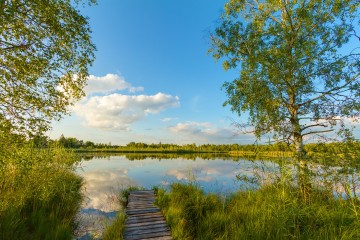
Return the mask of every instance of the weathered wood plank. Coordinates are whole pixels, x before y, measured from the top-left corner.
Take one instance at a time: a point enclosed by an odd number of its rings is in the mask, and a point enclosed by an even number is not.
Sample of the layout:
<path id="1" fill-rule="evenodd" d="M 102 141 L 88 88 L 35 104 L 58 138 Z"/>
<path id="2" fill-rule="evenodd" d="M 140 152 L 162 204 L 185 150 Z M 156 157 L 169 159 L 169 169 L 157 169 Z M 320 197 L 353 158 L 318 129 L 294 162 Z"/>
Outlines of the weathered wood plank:
<path id="1" fill-rule="evenodd" d="M 136 194 L 141 193 L 146 194 L 150 194 L 154 195 L 155 194 L 154 190 L 135 190 L 131 191 L 132 194 Z"/>
<path id="2" fill-rule="evenodd" d="M 133 215 L 138 214 L 151 213 L 158 212 L 161 210 L 158 208 L 150 208 L 146 209 L 141 209 L 131 210 L 127 210 L 126 213 L 128 215 Z"/>
<path id="3" fill-rule="evenodd" d="M 170 232 L 157 232 L 155 233 L 140 234 L 128 235 L 127 235 L 123 238 L 126 240 L 132 240 L 145 239 L 157 237 L 171 236 Z"/>
<path id="4" fill-rule="evenodd" d="M 128 199 L 129 201 L 126 211 L 128 218 L 126 219 L 125 226 L 124 239 L 127 240 L 153 239 L 154 240 L 172 240 L 171 233 L 162 214 L 161 213 L 160 208 L 154 205 L 155 199 L 154 191 L 143 190 L 131 191 Z"/>
<path id="5" fill-rule="evenodd" d="M 127 209 L 136 208 L 136 209 L 143 208 L 149 208 L 153 207 L 153 204 L 131 204 L 131 205 L 127 207 Z"/>
<path id="6" fill-rule="evenodd" d="M 131 226 L 127 225 L 127 230 L 130 231 L 134 229 L 149 229 L 154 228 L 167 227 L 166 223 L 164 220 L 163 222 L 157 223 L 153 223 L 141 225 L 135 225 Z"/>
<path id="7" fill-rule="evenodd" d="M 127 220 L 128 219 L 144 218 L 157 217 L 163 217 L 163 215 L 159 212 L 154 212 L 152 213 L 140 214 L 128 216 Z"/>
<path id="8" fill-rule="evenodd" d="M 165 221 L 163 217 L 155 217 L 151 218 L 141 218 L 133 219 L 126 221 L 127 224 L 136 223 L 148 222 L 159 221 Z"/>
<path id="9" fill-rule="evenodd" d="M 162 221 L 166 221 L 162 218 L 150 218 L 152 219 L 146 218 L 148 219 L 138 219 L 130 221 L 126 221 L 126 224 L 136 224 L 150 222 L 150 223 L 153 222 Z"/>
<path id="10" fill-rule="evenodd" d="M 168 227 L 164 226 L 160 226 L 162 227 L 150 228 L 141 228 L 143 229 L 138 228 L 134 228 L 130 230 L 127 230 L 126 235 L 136 235 L 147 234 L 163 232 L 167 232 L 169 230 Z"/>
<path id="11" fill-rule="evenodd" d="M 164 220 L 160 220 L 162 221 L 145 222 L 133 223 L 126 224 L 126 230 L 127 228 L 127 227 L 132 228 L 132 227 L 143 226 L 154 224 L 159 224 L 161 223 L 166 224 L 166 221 Z"/>
<path id="12" fill-rule="evenodd" d="M 156 220 L 154 219 L 162 220 L 166 220 L 162 217 L 164 216 L 152 215 L 148 217 L 145 216 L 147 215 L 136 216 L 138 215 L 132 215 L 130 218 L 126 219 L 126 222 L 131 222 L 142 221 L 146 220 L 147 221 Z"/>
<path id="13" fill-rule="evenodd" d="M 170 236 L 162 236 L 164 237 L 160 237 L 148 238 L 143 238 L 137 240 L 172 240 L 172 237 Z"/>
<path id="14" fill-rule="evenodd" d="M 161 216 L 150 216 L 148 217 L 144 215 L 145 216 L 140 217 L 132 218 L 127 219 L 126 222 L 127 223 L 137 222 L 141 222 L 148 221 L 149 222 L 157 220 L 163 220 L 165 219 Z"/>

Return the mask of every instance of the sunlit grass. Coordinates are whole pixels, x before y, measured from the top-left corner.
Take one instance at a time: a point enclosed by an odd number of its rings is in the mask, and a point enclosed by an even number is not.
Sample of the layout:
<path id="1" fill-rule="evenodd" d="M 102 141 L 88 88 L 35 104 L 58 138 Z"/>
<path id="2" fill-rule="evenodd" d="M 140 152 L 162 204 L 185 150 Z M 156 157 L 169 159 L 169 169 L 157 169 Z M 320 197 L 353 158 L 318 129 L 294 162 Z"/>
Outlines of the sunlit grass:
<path id="1" fill-rule="evenodd" d="M 119 240 L 123 239 L 123 234 L 125 227 L 126 214 L 122 211 L 120 211 L 117 215 L 116 219 L 115 220 L 111 225 L 107 227 L 103 235 L 103 239 L 106 240 Z"/>
<path id="2" fill-rule="evenodd" d="M 354 201 L 342 199 L 335 199 L 330 192 L 322 191 L 314 191 L 311 195 L 310 201 L 305 201 L 300 197 L 297 188 L 276 184 L 264 186 L 257 190 L 237 192 L 230 196 L 226 197 L 213 194 L 206 194 L 194 183 L 187 184 L 173 183 L 169 192 L 159 188 L 157 204 L 161 207 L 172 232 L 174 239 L 360 239 L 360 221 L 354 210 Z M 356 209 L 359 209 L 359 201 L 356 201 Z"/>
<path id="3" fill-rule="evenodd" d="M 121 207 L 120 211 L 118 213 L 116 218 L 114 222 L 106 228 L 103 234 L 103 239 L 106 240 L 119 240 L 123 239 L 123 235 L 125 228 L 125 224 L 126 218 L 125 209 L 128 203 L 128 198 L 130 194 L 131 191 L 137 190 L 141 190 L 144 188 L 136 186 L 135 186 L 131 186 L 129 187 L 124 189 L 119 193 L 118 198 L 118 202 Z"/>
<path id="4" fill-rule="evenodd" d="M 73 172 L 74 155 L 61 149 L 53 149 L 41 150 L 32 148 L 25 145 L 15 147 L 9 145 L 0 147 L 1 154 L 0 181 L 0 239 L 72 239 L 75 226 L 74 218 L 80 206 L 82 199 L 80 191 L 82 184 L 82 179 Z"/>

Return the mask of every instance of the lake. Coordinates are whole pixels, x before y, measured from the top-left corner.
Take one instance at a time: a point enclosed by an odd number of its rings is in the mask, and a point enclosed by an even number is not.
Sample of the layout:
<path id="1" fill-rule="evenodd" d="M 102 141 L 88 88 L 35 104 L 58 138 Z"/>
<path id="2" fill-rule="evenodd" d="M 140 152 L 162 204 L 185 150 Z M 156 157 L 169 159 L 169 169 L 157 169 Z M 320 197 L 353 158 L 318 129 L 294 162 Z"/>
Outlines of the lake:
<path id="1" fill-rule="evenodd" d="M 82 208 L 78 215 L 77 220 L 79 227 L 75 237 L 82 240 L 100 237 L 103 230 L 115 217 L 120 208 L 117 197 L 122 189 L 132 186 L 139 186 L 150 190 L 154 185 L 167 189 L 172 182 L 194 182 L 206 192 L 212 192 L 226 195 L 237 190 L 252 189 L 262 185 L 272 183 L 274 179 L 283 176 L 289 179 L 296 179 L 295 165 L 283 158 L 284 161 L 256 160 L 250 160 L 240 157 L 231 157 L 227 155 L 213 154 L 135 154 L 112 155 L 82 156 L 82 160 L 76 172 L 84 179 L 83 193 L 84 197 Z M 351 196 L 360 196 L 360 172 L 345 171 L 349 166 L 325 166 L 318 163 L 309 163 L 308 167 L 311 173 L 313 186 L 320 188 L 324 187 L 333 189 L 334 196 L 344 198 Z M 284 171 L 279 172 L 279 165 L 280 161 Z M 239 179 L 251 180 L 245 182 Z"/>
<path id="2" fill-rule="evenodd" d="M 247 160 L 236 157 L 230 157 L 226 155 L 215 155 L 205 154 L 199 155 L 189 154 L 185 155 L 167 154 L 129 154 L 114 156 L 107 155 L 99 156 L 84 156 L 80 165 L 77 169 L 77 173 L 84 178 L 84 185 L 83 192 L 85 197 L 82 208 L 78 218 L 80 226 L 78 235 L 84 237 L 78 239 L 88 239 L 83 236 L 90 233 L 95 235 L 99 235 L 109 219 L 115 217 L 116 213 L 119 209 L 117 202 L 117 196 L 121 190 L 130 186 L 139 186 L 150 189 L 154 186 L 158 186 L 166 188 L 173 182 L 181 181 L 186 182 L 194 182 L 203 188 L 205 192 L 214 192 L 226 195 L 236 190 L 249 187 L 249 185 L 237 180 L 236 175 L 241 175 L 250 176 L 254 174 L 257 165 L 266 166 L 270 169 L 275 169 L 276 165 L 269 161 L 264 162 Z"/>

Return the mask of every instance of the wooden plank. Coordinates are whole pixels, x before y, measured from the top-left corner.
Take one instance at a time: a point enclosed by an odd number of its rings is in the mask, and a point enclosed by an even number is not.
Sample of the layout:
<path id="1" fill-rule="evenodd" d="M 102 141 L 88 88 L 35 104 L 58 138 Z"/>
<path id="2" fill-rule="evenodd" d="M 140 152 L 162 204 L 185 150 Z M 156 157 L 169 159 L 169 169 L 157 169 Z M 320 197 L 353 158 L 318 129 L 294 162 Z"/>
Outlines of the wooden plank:
<path id="1" fill-rule="evenodd" d="M 130 206 L 126 209 L 129 210 L 135 210 L 146 209 L 153 208 L 153 205 L 134 205 Z"/>
<path id="2" fill-rule="evenodd" d="M 166 223 L 164 220 L 163 222 L 155 223 L 150 223 L 142 225 L 133 225 L 131 226 L 127 225 L 127 231 L 130 231 L 134 229 L 147 229 L 154 228 L 167 227 Z"/>
<path id="3" fill-rule="evenodd" d="M 153 202 L 139 202 L 135 203 L 131 203 L 128 207 L 137 206 L 141 207 L 142 206 L 154 206 Z"/>
<path id="4" fill-rule="evenodd" d="M 155 194 L 154 190 L 135 190 L 131 191 L 132 194 L 136 194 L 140 193 L 145 194 L 150 194 L 154 195 Z"/>
<path id="5" fill-rule="evenodd" d="M 128 216 L 127 219 L 145 218 L 148 217 L 146 218 L 155 217 L 163 217 L 163 215 L 159 212 L 154 212 L 152 213 L 140 214 Z"/>
<path id="6" fill-rule="evenodd" d="M 126 213 L 128 215 L 133 215 L 137 214 L 150 213 L 158 212 L 161 210 L 158 208 L 150 208 L 146 209 L 141 209 L 131 210 L 127 210 Z"/>
<path id="7" fill-rule="evenodd" d="M 138 222 L 145 221 L 162 220 L 166 220 L 162 217 L 164 216 L 152 215 L 148 216 L 144 215 L 139 216 L 133 215 L 132 214 L 131 218 L 127 219 L 126 222 Z"/>
<path id="8" fill-rule="evenodd" d="M 132 215 L 128 216 L 127 220 L 139 220 L 149 218 L 163 218 L 163 217 L 161 214 L 160 216 L 158 212 L 154 212 L 152 213 L 148 213 L 142 214 Z"/>
<path id="9" fill-rule="evenodd" d="M 154 205 L 155 199 L 154 191 L 140 190 L 130 192 L 128 205 L 126 210 L 127 218 L 125 224 L 124 240 L 129 240 L 151 239 L 155 240 L 172 240 L 171 233 L 161 212 L 160 208 Z"/>
<path id="10" fill-rule="evenodd" d="M 152 224 L 165 223 L 167 222 L 163 219 L 159 218 L 154 218 L 156 219 L 142 219 L 139 221 L 128 221 L 126 222 L 126 226 L 130 227 L 134 226 L 138 226 Z"/>
<path id="11" fill-rule="evenodd" d="M 157 217 L 155 218 L 145 218 L 137 219 L 126 221 L 126 224 L 131 224 L 142 223 L 146 222 L 161 221 L 165 221 L 165 219 Z"/>
<path id="12" fill-rule="evenodd" d="M 143 216 L 139 216 L 130 218 L 126 220 L 126 222 L 132 222 L 147 221 L 162 220 L 166 220 L 162 217 L 164 216 L 152 215 L 148 216 L 144 215 Z"/>
<path id="13" fill-rule="evenodd" d="M 150 195 L 144 195 L 146 196 L 138 195 L 131 195 L 133 196 L 129 196 L 129 200 L 130 198 L 145 199 L 145 200 L 148 199 L 155 199 L 155 197 Z"/>
<path id="14" fill-rule="evenodd" d="M 172 237 L 170 236 L 162 236 L 164 237 L 160 237 L 148 238 L 142 238 L 138 240 L 172 240 Z"/>
<path id="15" fill-rule="evenodd" d="M 142 234 L 126 235 L 124 237 L 125 240 L 132 240 L 145 239 L 157 237 L 171 236 L 170 232 L 166 231 L 168 232 L 160 232 L 152 233 Z"/>
<path id="16" fill-rule="evenodd" d="M 126 235 L 135 235 L 146 234 L 162 232 L 167 232 L 169 230 L 168 227 L 164 226 L 159 226 L 161 227 L 151 228 L 135 228 L 126 231 Z"/>
<path id="17" fill-rule="evenodd" d="M 161 220 L 161 221 L 148 222 L 132 223 L 126 224 L 126 229 L 130 229 L 134 227 L 139 227 L 146 226 L 154 224 L 156 225 L 157 224 L 165 224 L 166 226 L 166 221 Z"/>

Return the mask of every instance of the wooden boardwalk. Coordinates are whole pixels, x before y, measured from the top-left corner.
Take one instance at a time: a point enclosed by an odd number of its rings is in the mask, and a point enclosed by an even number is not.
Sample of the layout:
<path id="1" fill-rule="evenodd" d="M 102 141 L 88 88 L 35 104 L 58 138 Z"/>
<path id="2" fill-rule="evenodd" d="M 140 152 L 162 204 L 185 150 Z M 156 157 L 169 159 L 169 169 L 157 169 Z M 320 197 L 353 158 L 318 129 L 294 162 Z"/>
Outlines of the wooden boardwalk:
<path id="1" fill-rule="evenodd" d="M 126 222 L 124 236 L 124 240 L 138 240 L 142 239 L 163 240 L 170 240 L 172 239 L 170 231 L 166 224 L 166 222 L 159 208 L 154 205 L 155 198 L 154 191 L 144 190 L 139 190 L 130 192 L 128 204 L 126 210 L 127 217 Z"/>

